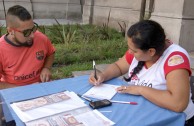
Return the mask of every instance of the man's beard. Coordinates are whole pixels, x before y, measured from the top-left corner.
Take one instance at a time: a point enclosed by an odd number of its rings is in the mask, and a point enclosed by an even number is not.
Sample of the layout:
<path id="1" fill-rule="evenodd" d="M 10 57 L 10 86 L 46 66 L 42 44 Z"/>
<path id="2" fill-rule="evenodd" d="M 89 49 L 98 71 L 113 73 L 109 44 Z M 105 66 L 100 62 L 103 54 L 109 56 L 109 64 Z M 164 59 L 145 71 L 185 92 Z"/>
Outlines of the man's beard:
<path id="1" fill-rule="evenodd" d="M 27 41 L 23 43 L 19 41 L 15 36 L 14 39 L 15 41 L 19 46 L 30 47 L 33 45 L 33 40 Z"/>

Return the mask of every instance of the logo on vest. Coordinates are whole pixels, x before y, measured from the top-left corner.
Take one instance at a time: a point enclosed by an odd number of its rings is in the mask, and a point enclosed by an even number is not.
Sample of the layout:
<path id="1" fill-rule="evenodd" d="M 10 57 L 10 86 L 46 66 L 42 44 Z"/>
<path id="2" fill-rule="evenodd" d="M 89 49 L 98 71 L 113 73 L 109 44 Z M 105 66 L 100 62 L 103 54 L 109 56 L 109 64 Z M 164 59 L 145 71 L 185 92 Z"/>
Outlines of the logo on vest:
<path id="1" fill-rule="evenodd" d="M 151 87 L 152 89 L 152 85 L 153 86 L 151 82 L 150 83 L 148 79 L 147 82 L 144 80 L 141 81 L 140 79 L 134 79 L 136 80 L 131 80 L 131 84 L 138 85 L 138 86 L 142 86 Z"/>
<path id="2" fill-rule="evenodd" d="M 173 66 L 178 65 L 184 62 L 184 60 L 182 56 L 178 55 L 173 55 L 175 56 L 170 57 L 168 61 L 168 66 Z"/>
<path id="3" fill-rule="evenodd" d="M 44 51 L 42 50 L 37 52 L 36 53 L 36 58 L 39 60 L 43 60 L 44 56 Z"/>
<path id="4" fill-rule="evenodd" d="M 23 74 L 19 76 L 14 76 L 14 80 L 24 80 L 28 79 L 33 78 L 36 76 L 36 72 L 34 70 L 32 73 L 25 75 Z"/>

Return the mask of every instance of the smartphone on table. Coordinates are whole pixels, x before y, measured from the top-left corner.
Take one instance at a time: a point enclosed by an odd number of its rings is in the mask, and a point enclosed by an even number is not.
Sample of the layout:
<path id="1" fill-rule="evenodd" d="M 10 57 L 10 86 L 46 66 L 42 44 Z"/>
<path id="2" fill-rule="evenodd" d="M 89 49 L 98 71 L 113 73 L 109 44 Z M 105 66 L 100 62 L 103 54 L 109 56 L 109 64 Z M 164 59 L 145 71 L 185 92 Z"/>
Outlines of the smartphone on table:
<path id="1" fill-rule="evenodd" d="M 109 106 L 112 104 L 109 100 L 105 99 L 101 100 L 95 101 L 92 101 L 88 104 L 94 109 L 100 108 L 104 107 Z"/>

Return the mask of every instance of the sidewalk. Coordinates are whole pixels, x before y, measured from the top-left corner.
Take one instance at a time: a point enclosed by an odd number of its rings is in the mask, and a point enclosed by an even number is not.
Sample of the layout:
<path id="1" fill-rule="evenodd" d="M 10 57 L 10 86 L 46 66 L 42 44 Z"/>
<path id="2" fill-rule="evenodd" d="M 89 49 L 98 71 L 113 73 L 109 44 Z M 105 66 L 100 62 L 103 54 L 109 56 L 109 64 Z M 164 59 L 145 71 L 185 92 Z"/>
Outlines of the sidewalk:
<path id="1" fill-rule="evenodd" d="M 89 75 L 94 71 L 92 70 L 89 70 L 85 71 L 73 71 L 72 73 L 73 77 L 85 75 Z M 98 64 L 100 65 L 96 65 L 96 68 L 101 71 L 102 71 L 110 64 Z M 126 78 L 127 74 L 126 74 L 124 75 L 123 75 L 117 78 L 122 79 L 123 79 L 123 76 L 125 76 Z"/>
<path id="2" fill-rule="evenodd" d="M 34 19 L 34 23 L 35 22 L 39 25 L 50 25 L 57 24 L 56 20 L 61 24 L 83 24 L 82 21 L 83 20 L 77 19 L 71 19 L 73 20 L 69 19 L 70 20 L 64 19 L 55 19 L 57 20 L 53 19 Z M 6 24 L 5 20 L 0 20 L 0 26 L 3 26 L 1 25 L 6 26 Z"/>
<path id="3" fill-rule="evenodd" d="M 92 70 L 88 70 L 84 71 L 73 71 L 72 74 L 74 77 L 84 75 L 89 75 L 94 71 Z M 99 71 L 103 71 L 109 64 L 99 64 L 101 65 L 96 65 L 96 69 L 101 70 Z"/>

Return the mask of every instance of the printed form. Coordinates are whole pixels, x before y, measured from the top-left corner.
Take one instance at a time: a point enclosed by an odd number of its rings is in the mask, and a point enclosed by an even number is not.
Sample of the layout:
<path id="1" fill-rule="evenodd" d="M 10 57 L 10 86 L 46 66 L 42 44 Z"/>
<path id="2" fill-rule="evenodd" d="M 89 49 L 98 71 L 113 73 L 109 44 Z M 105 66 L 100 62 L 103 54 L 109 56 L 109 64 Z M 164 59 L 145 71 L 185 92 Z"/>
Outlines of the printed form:
<path id="1" fill-rule="evenodd" d="M 84 94 L 83 95 L 83 96 L 99 99 L 108 99 L 108 100 L 112 99 L 112 98 L 117 92 L 116 93 L 116 88 L 120 86 L 116 85 L 106 84 L 102 84 L 98 86 L 94 86 Z"/>

